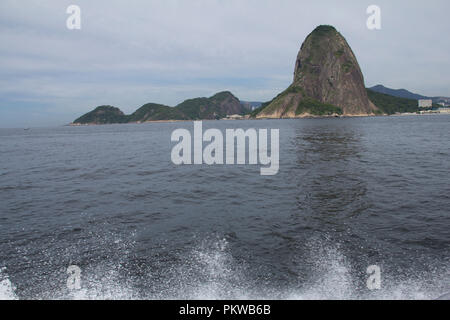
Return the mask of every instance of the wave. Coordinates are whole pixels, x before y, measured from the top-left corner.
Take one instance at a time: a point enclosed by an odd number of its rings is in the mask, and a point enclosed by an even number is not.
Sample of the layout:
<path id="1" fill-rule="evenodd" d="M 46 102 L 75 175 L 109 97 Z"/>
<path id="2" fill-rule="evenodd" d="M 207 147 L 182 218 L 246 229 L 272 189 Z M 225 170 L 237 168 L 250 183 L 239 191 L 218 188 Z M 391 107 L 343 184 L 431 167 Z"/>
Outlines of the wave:
<path id="1" fill-rule="evenodd" d="M 270 286 L 270 275 L 266 281 L 253 276 L 254 272 L 243 262 L 237 261 L 231 253 L 227 239 L 216 239 L 212 240 L 204 240 L 189 252 L 181 254 L 178 263 L 173 263 L 159 271 L 146 270 L 145 274 L 124 276 L 122 272 L 124 268 L 123 262 L 115 265 L 100 264 L 83 273 L 81 290 L 71 290 L 64 288 L 51 291 L 42 289 L 39 299 L 111 300 L 148 299 L 166 300 L 179 299 L 195 300 L 199 299 L 214 300 L 224 299 L 229 300 L 254 299 L 295 300 L 336 300 L 381 300 L 388 299 L 401 300 L 436 299 L 448 291 L 445 280 L 448 279 L 448 267 L 431 272 L 418 272 L 414 274 L 390 274 L 382 273 L 382 286 L 380 290 L 371 291 L 361 286 L 361 281 L 338 246 L 316 242 L 308 243 L 310 258 L 306 262 L 312 264 L 311 268 L 315 272 L 306 279 L 300 279 L 282 288 Z M 0 299 L 18 299 L 14 286 L 6 275 L 5 270 L 1 272 Z"/>
<path id="2" fill-rule="evenodd" d="M 5 268 L 1 268 L 0 271 L 0 300 L 17 300 L 18 298 L 15 293 L 15 288 L 8 277 L 6 273 Z"/>

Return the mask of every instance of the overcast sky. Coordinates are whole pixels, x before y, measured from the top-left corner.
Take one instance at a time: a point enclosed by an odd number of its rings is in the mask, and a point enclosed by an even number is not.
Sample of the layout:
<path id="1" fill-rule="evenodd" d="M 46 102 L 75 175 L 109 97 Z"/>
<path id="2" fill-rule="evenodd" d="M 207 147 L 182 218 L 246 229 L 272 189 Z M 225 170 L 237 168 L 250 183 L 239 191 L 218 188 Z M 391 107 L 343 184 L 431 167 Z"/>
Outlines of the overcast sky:
<path id="1" fill-rule="evenodd" d="M 147 102 L 175 105 L 186 99 L 201 96 L 210 96 L 219 91 L 230 90 L 241 100 L 254 101 L 268 101 L 291 83 L 296 56 L 303 40 L 318 24 L 333 24 L 346 38 L 358 58 L 367 86 L 381 84 L 393 88 L 404 88 L 424 95 L 435 96 L 439 95 L 450 96 L 450 62 L 448 58 L 450 50 L 450 0 L 415 1 L 409 0 L 344 0 L 338 1 L 266 0 L 58 0 L 0 0 L 0 127 L 22 127 L 63 125 L 99 105 L 115 105 L 128 114 Z M 381 8 L 382 30 L 368 30 L 366 8 L 374 3 Z M 67 8 L 71 3 L 81 7 L 81 30 L 70 30 L 66 28 Z"/>

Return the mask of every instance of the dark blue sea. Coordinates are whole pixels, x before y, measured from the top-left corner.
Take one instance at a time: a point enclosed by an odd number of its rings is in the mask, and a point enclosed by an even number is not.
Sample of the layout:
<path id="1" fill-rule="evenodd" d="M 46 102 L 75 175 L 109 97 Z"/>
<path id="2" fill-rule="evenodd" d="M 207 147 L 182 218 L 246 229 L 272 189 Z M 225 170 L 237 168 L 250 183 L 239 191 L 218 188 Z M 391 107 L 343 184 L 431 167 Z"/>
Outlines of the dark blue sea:
<path id="1" fill-rule="evenodd" d="M 240 121 L 203 121 L 203 129 L 252 128 L 280 129 L 280 169 L 276 176 L 260 176 L 260 165 L 174 165 L 171 160 L 171 133 L 178 128 L 193 130 L 193 122 L 160 123 L 18 129 L 0 129 L 0 297 L 8 299 L 434 299 L 450 290 L 450 115 L 422 116 Z M 369 291 L 367 268 L 372 265 L 380 266 L 381 289 Z M 74 264 L 80 268 L 81 289 L 69 288 L 67 268 Z"/>

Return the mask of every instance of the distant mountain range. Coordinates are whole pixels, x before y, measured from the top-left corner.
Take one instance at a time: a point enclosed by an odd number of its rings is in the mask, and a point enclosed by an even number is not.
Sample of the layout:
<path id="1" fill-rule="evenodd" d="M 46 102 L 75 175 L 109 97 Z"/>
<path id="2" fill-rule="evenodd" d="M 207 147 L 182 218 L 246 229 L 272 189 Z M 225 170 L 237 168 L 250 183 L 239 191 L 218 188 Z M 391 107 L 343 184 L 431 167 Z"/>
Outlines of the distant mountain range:
<path id="1" fill-rule="evenodd" d="M 249 114 L 254 117 L 260 112 L 267 107 L 270 103 L 241 101 L 230 92 L 224 91 L 216 94 L 208 98 L 196 98 L 187 100 L 174 107 L 153 103 L 149 103 L 142 106 L 133 113 L 129 115 L 124 114 L 120 109 L 109 105 L 99 106 L 75 120 L 71 125 L 100 124 L 127 123 L 137 123 L 149 121 L 184 120 L 209 120 L 225 118 L 230 115 L 238 114 L 242 115 Z M 412 93 L 404 89 L 398 90 L 390 89 L 380 85 L 366 89 L 368 98 L 380 109 L 375 114 L 390 114 L 408 112 L 413 113 L 418 111 L 418 106 L 417 99 L 432 99 L 437 102 L 442 101 L 448 104 L 450 98 L 442 97 L 428 98 L 428 97 Z M 439 107 L 434 102 L 434 107 Z"/>
<path id="2" fill-rule="evenodd" d="M 126 115 L 118 108 L 111 106 L 100 106 L 80 117 L 73 122 L 72 125 L 89 124 L 135 123 L 150 121 L 181 120 L 210 120 L 221 119 L 231 115 L 237 114 L 242 115 L 249 113 L 251 111 L 249 103 L 241 103 L 231 92 L 225 91 L 216 94 L 208 98 L 204 97 L 185 100 L 185 101 L 174 107 L 153 103 L 149 103 L 144 105 L 130 115 Z"/>
<path id="3" fill-rule="evenodd" d="M 187 100 L 174 107 L 164 105 L 155 103 L 149 103 L 142 106 L 133 113 L 129 115 L 124 114 L 120 109 L 109 105 L 99 106 L 75 120 L 71 125 L 127 123 L 139 123 L 149 121 L 184 120 L 209 120 L 225 118 L 230 115 L 238 114 L 242 115 L 249 114 L 254 117 L 269 105 L 272 102 L 257 102 L 241 101 L 230 92 L 224 91 L 216 94 L 208 98 L 196 98 Z M 405 90 L 396 90 L 387 88 L 381 85 L 366 89 L 368 98 L 379 108 L 375 114 L 390 114 L 408 112 L 413 113 L 419 111 L 418 106 L 417 99 L 426 99 L 427 97 L 415 94 Z M 439 97 L 437 101 L 445 101 L 446 97 Z M 435 103 L 433 107 L 439 107 Z M 313 103 L 311 106 L 317 107 Z"/>
<path id="4" fill-rule="evenodd" d="M 377 85 L 368 89 L 376 92 L 390 95 L 395 97 L 411 99 L 417 100 L 422 99 L 429 99 L 433 100 L 433 103 L 439 103 L 444 102 L 445 104 L 449 104 L 450 102 L 450 97 L 442 97 L 444 96 L 436 97 L 429 97 L 414 93 L 411 92 L 405 89 L 394 89 L 388 88 L 382 85 Z"/>

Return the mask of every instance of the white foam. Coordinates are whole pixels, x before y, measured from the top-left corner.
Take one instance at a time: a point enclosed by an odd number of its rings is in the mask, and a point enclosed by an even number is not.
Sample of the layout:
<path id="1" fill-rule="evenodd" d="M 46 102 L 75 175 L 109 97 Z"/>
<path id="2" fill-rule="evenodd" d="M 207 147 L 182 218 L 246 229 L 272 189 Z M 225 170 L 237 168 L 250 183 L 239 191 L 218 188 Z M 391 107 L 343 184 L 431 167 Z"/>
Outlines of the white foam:
<path id="1" fill-rule="evenodd" d="M 6 274 L 5 269 L 0 269 L 0 300 L 17 300 L 18 298 L 15 293 L 15 288 L 11 282 Z"/>
<path id="2" fill-rule="evenodd" d="M 331 299 L 343 300 L 352 299 L 372 300 L 395 299 L 402 300 L 435 299 L 445 293 L 445 280 L 448 275 L 440 273 L 422 273 L 397 275 L 382 273 L 382 290 L 371 291 L 361 285 L 361 279 L 356 276 L 347 259 L 338 246 L 316 242 L 307 246 L 311 256 L 307 263 L 312 265 L 312 273 L 308 280 L 300 279 L 290 287 L 280 288 L 270 287 L 253 278 L 252 271 L 244 264 L 236 262 L 229 250 L 229 244 L 225 239 L 205 240 L 191 251 L 180 256 L 180 261 L 177 265 L 167 266 L 163 274 L 150 272 L 133 279 L 124 276 L 120 265 L 98 265 L 83 273 L 82 289 L 73 291 L 63 288 L 58 292 L 44 292 L 41 298 L 48 299 L 104 300 L 151 299 L 195 299 L 204 299 L 208 300 L 227 299 L 233 300 L 250 299 L 326 300 Z M 17 299 L 14 286 L 3 271 L 0 278 L 0 299 Z M 137 282 L 152 288 L 153 293 L 146 293 L 135 287 Z"/>

